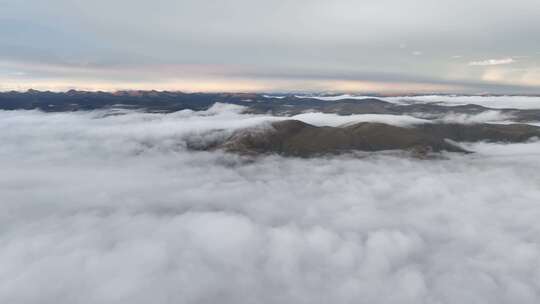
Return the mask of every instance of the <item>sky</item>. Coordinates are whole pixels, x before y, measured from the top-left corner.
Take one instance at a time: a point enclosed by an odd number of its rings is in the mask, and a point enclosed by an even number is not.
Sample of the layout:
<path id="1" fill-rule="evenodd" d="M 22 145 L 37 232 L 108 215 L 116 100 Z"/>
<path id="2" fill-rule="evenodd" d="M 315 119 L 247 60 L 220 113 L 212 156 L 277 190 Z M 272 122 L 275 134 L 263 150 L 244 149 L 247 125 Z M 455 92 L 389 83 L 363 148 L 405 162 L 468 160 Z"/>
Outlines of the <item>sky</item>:
<path id="1" fill-rule="evenodd" d="M 153 1 L 127 0 L 0 0 L 0 90 L 24 90 L 30 88 L 56 90 L 78 89 L 97 90 L 146 89 L 196 91 L 291 92 L 317 92 L 321 91 L 399 93 L 406 92 L 540 94 L 540 7 L 537 0 L 493 1 L 418 0 L 412 1 L 384 0 L 308 0 L 287 1 L 239 0 L 157 0 Z"/>

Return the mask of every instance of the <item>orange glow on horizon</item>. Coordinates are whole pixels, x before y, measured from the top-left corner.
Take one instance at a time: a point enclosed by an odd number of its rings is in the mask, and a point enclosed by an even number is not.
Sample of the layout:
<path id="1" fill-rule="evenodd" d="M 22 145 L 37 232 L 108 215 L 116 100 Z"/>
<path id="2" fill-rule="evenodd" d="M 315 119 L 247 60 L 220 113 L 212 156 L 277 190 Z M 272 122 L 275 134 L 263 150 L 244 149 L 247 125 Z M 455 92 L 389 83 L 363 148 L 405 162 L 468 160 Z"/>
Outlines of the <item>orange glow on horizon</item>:
<path id="1" fill-rule="evenodd" d="M 103 82 L 56 80 L 29 81 L 25 82 L 17 81 L 0 81 L 0 90 L 5 91 L 15 90 L 22 91 L 30 89 L 61 92 L 73 89 L 77 90 L 113 92 L 123 90 L 147 90 L 170 91 L 201 92 L 293 92 L 305 91 L 320 92 L 351 92 L 360 93 L 364 92 L 399 93 L 457 92 L 464 89 L 463 87 L 447 85 L 424 83 L 396 82 L 347 81 L 335 80 L 274 80 L 228 79 L 181 79 L 172 81 L 156 82 Z"/>

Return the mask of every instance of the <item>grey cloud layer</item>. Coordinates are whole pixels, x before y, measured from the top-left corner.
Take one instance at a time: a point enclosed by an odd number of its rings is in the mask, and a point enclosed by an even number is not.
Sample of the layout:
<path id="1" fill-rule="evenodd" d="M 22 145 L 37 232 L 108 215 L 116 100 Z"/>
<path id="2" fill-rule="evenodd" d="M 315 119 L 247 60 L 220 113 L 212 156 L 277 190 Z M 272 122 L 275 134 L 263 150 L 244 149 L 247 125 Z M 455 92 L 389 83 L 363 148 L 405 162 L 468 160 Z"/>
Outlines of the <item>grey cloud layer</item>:
<path id="1" fill-rule="evenodd" d="M 511 2 L 482 0 L 464 1 L 359 1 L 345 0 L 328 2 L 320 0 L 312 1 L 190 1 L 71 1 L 3 0 L 0 12 L 0 60 L 50 64 L 70 67 L 117 68 L 124 72 L 127 67 L 145 66 L 150 73 L 160 73 L 156 65 L 226 65 L 228 75 L 245 74 L 249 77 L 264 78 L 269 68 L 286 80 L 288 74 L 296 72 L 303 79 L 319 78 L 322 70 L 331 79 L 348 73 L 362 80 L 387 81 L 387 74 L 412 81 L 437 83 L 451 81 L 477 91 L 484 89 L 495 90 L 483 76 L 484 70 L 468 66 L 468 62 L 483 62 L 489 59 L 523 57 L 511 66 L 526 71 L 512 71 L 512 79 L 497 79 L 493 82 L 516 85 L 505 89 L 519 91 L 520 85 L 529 86 L 540 81 L 537 52 L 540 48 L 539 40 L 529 38 L 540 36 L 538 23 L 540 10 L 536 0 L 520 0 Z M 132 72 L 112 76 L 101 70 L 101 77 L 109 77 L 111 81 L 129 79 Z M 48 71 L 31 71 L 34 77 L 52 77 Z M 141 81 L 148 81 L 142 72 L 136 75 Z M 182 75 L 182 67 L 178 67 L 174 72 Z M 420 52 L 422 56 L 413 56 L 413 52 Z M 66 73 L 66 77 L 82 75 Z M 89 79 L 100 79 L 99 74 Z"/>
<path id="2" fill-rule="evenodd" d="M 539 303 L 540 230 L 538 202 L 540 198 L 540 142 L 513 145 L 477 144 L 470 146 L 478 155 L 450 156 L 448 160 L 422 161 L 382 155 L 358 159 L 344 157 L 303 160 L 266 156 L 254 162 L 218 152 L 187 152 L 182 144 L 186 138 L 209 140 L 208 129 L 233 129 L 262 122 L 258 117 L 239 115 L 237 109 L 219 106 L 204 112 L 184 111 L 167 115 L 136 113 L 112 116 L 102 112 L 44 114 L 36 111 L 0 112 L 0 168 L 0 194 L 3 212 L 0 216 L 0 303 L 242 303 L 253 302 L 276 303 L 444 303 Z"/>

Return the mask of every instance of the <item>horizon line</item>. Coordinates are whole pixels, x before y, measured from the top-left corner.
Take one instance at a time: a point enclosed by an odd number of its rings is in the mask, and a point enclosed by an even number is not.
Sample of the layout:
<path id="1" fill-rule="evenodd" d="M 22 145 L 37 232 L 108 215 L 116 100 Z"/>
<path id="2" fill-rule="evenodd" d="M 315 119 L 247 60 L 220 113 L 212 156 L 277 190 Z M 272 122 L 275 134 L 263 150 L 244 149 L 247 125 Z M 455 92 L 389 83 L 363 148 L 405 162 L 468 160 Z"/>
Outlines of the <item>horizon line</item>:
<path id="1" fill-rule="evenodd" d="M 450 96 L 513 96 L 540 97 L 540 93 L 521 93 L 517 92 L 511 93 L 499 93 L 481 92 L 477 93 L 439 92 L 435 91 L 431 92 L 402 92 L 398 93 L 394 92 L 391 93 L 367 91 L 357 91 L 353 92 L 349 91 L 312 91 L 308 90 L 304 91 L 300 90 L 296 91 L 199 91 L 177 90 L 142 89 L 128 89 L 108 90 L 96 89 L 98 90 L 86 89 L 77 89 L 55 90 L 50 89 L 44 90 L 30 88 L 22 90 L 13 89 L 9 90 L 0 90 L 0 94 L 13 93 L 17 93 L 22 94 L 35 92 L 40 93 L 45 93 L 66 94 L 71 92 L 86 93 L 105 93 L 109 94 L 135 92 L 146 93 L 150 92 L 161 93 L 194 94 L 236 94 L 275 95 L 283 95 L 288 96 L 304 94 L 308 97 L 310 95 L 317 96 L 331 96 L 350 95 L 355 97 L 359 97 L 363 95 L 366 97 L 386 97 L 429 96 L 433 95 Z"/>

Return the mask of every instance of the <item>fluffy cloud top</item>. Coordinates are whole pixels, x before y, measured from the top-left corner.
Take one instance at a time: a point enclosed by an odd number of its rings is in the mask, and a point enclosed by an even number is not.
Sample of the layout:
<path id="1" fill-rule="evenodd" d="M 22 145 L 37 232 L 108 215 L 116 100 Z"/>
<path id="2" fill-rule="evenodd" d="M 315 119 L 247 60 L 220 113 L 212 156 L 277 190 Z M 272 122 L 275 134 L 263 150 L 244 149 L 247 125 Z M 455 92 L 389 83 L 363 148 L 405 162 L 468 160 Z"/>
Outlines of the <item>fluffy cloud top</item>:
<path id="1" fill-rule="evenodd" d="M 515 145 L 477 144 L 469 147 L 479 153 L 472 155 L 449 155 L 443 160 L 422 161 L 387 155 L 375 155 L 362 158 L 342 157 L 307 159 L 285 159 L 274 155 L 254 160 L 216 152 L 188 152 L 184 147 L 185 138 L 209 140 L 215 130 L 230 130 L 260 123 L 263 117 L 239 114 L 239 108 L 216 108 L 203 112 L 183 111 L 171 114 L 88 112 L 46 114 L 35 111 L 0 112 L 0 198 L 0 228 L 0 303 L 313 303 L 538 303 L 540 274 L 540 187 L 540 142 Z"/>

